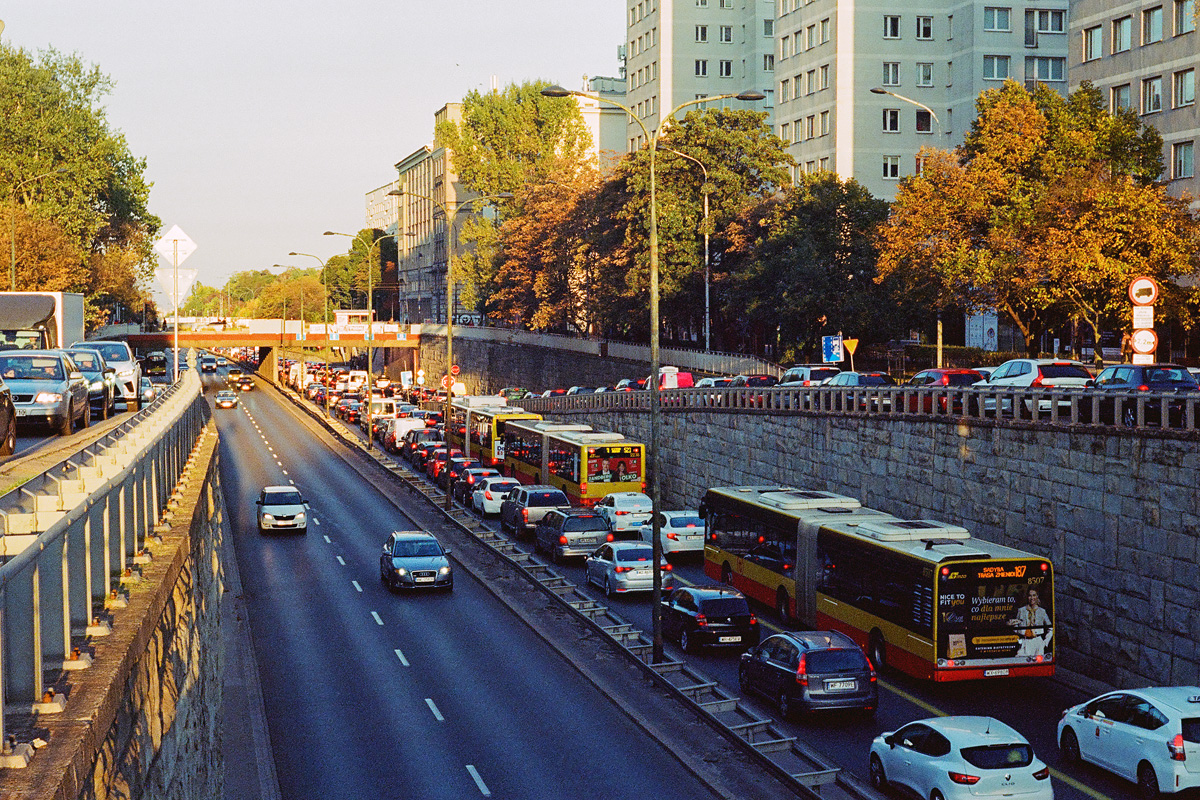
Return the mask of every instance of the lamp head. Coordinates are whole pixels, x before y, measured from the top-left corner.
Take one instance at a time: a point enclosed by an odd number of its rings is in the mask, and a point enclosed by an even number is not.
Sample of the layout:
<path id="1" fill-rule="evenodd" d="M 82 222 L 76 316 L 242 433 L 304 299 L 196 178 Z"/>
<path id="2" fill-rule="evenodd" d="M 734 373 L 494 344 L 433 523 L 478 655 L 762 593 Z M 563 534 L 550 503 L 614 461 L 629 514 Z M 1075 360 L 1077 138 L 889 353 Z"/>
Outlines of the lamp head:
<path id="1" fill-rule="evenodd" d="M 739 100 L 751 102 L 765 99 L 765 94 L 756 90 L 746 90 L 734 96 Z"/>
<path id="2" fill-rule="evenodd" d="M 874 94 L 883 95 L 887 95 L 891 93 L 886 90 L 879 87 L 872 87 L 869 91 Z"/>
<path id="3" fill-rule="evenodd" d="M 407 193 L 401 190 L 395 189 L 388 192 L 386 196 L 402 196 Z"/>
<path id="4" fill-rule="evenodd" d="M 571 96 L 573 92 L 559 85 L 551 85 L 542 89 L 540 93 L 543 96 L 554 98 L 559 98 Z"/>
<path id="5" fill-rule="evenodd" d="M 322 234 L 325 235 L 338 235 L 337 232 L 327 230 Z"/>

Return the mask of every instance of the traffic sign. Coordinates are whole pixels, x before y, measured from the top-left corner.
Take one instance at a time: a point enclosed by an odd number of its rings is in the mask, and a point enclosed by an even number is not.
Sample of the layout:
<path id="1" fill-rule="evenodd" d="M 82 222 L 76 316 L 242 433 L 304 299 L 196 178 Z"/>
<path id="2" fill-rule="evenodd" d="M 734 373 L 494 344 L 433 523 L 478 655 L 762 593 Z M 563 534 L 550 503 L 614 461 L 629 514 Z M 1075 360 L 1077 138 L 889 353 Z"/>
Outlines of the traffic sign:
<path id="1" fill-rule="evenodd" d="M 858 339 L 843 339 L 843 346 L 851 355 L 855 354 L 859 341 Z"/>
<path id="2" fill-rule="evenodd" d="M 1154 306 L 1150 305 L 1138 305 L 1133 307 L 1132 312 L 1132 329 L 1149 329 L 1154 327 Z"/>
<path id="3" fill-rule="evenodd" d="M 837 336 L 826 336 L 822 337 L 822 354 L 824 363 L 838 363 L 844 360 L 843 349 L 843 338 L 838 334 Z"/>
<path id="4" fill-rule="evenodd" d="M 458 364 L 452 365 L 450 370 L 452 375 L 458 375 L 460 372 L 460 368 Z"/>
<path id="5" fill-rule="evenodd" d="M 1148 276 L 1142 276 L 1134 279 L 1130 284 L 1129 291 L 1129 296 L 1133 304 L 1143 306 L 1154 305 L 1159 295 L 1159 287 L 1156 281 L 1152 278 Z"/>
<path id="6" fill-rule="evenodd" d="M 1132 337 L 1132 346 L 1134 353 L 1146 355 L 1154 353 L 1157 349 L 1158 339 L 1156 332 L 1152 329 L 1138 329 L 1133 332 Z"/>
<path id="7" fill-rule="evenodd" d="M 449 388 L 451 384 L 451 377 L 448 375 L 442 377 L 441 384 L 443 388 Z"/>

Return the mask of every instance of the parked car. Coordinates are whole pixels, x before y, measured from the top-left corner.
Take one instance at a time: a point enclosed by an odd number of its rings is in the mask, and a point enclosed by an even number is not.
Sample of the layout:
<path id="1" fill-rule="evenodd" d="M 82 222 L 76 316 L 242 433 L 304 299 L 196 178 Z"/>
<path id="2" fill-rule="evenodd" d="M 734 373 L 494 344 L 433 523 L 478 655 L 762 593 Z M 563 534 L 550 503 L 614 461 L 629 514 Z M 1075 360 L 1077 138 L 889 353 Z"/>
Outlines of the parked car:
<path id="1" fill-rule="evenodd" d="M 830 378 L 824 385 L 836 389 L 869 389 L 877 387 L 889 387 L 897 385 L 891 376 L 883 372 L 870 372 L 842 371 Z M 891 410 L 891 399 L 888 395 L 881 397 L 859 397 L 853 410 L 874 412 Z M 837 410 L 843 410 L 843 405 L 849 405 L 850 401 L 844 401 L 840 392 L 832 394 L 833 407 Z"/>
<path id="2" fill-rule="evenodd" d="M 215 400 L 215 404 L 217 408 L 224 408 L 229 409 L 236 408 L 238 404 L 238 397 L 236 393 L 230 390 L 222 390 L 217 393 Z"/>
<path id="3" fill-rule="evenodd" d="M 1054 800 L 1049 767 L 1036 757 L 1028 741 L 1011 727 L 994 718 L 975 716 L 947 716 L 913 722 L 896 731 L 880 735 L 870 744 L 870 782 L 880 792 L 892 786 L 923 798 L 941 798 L 945 800 L 974 800 L 979 797 L 1017 797 L 1026 800 Z"/>
<path id="4" fill-rule="evenodd" d="M 1187 369 L 1179 365 L 1167 363 L 1155 363 L 1147 365 L 1123 364 L 1106 367 L 1095 379 L 1093 390 L 1101 394 L 1099 405 L 1099 421 L 1106 424 L 1117 424 L 1117 400 L 1120 399 L 1120 425 L 1135 426 L 1138 420 L 1138 393 L 1148 393 L 1175 396 L 1165 398 L 1167 414 L 1164 424 L 1162 409 L 1165 400 L 1156 397 L 1144 401 L 1144 424 L 1156 426 L 1182 427 L 1187 396 L 1200 391 L 1200 386 Z M 1090 421 L 1092 411 L 1091 402 L 1081 401 L 1080 412 L 1084 421 Z"/>
<path id="5" fill-rule="evenodd" d="M 390 534 L 384 544 L 380 558 L 380 581 L 391 590 L 408 589 L 441 589 L 453 591 L 453 571 L 448 557 L 452 551 L 443 547 L 433 535 L 422 531 L 401 531 Z"/>
<path id="6" fill-rule="evenodd" d="M 950 393 L 934 391 L 939 388 L 962 387 L 969 387 L 987 379 L 979 370 L 968 369 L 934 368 L 918 372 L 903 385 L 907 387 L 926 389 L 931 390 L 913 394 L 908 401 L 908 412 L 913 413 L 933 413 L 936 405 L 939 413 L 947 413 Z M 953 400 L 951 413 L 958 414 L 963 413 L 962 396 L 956 396 Z"/>
<path id="7" fill-rule="evenodd" d="M 595 504 L 595 509 L 607 522 L 616 539 L 625 540 L 639 538 L 639 527 L 651 518 L 652 502 L 648 496 L 639 492 L 614 492 L 604 497 Z"/>
<path id="8" fill-rule="evenodd" d="M 568 395 L 589 394 L 594 393 L 594 387 L 579 386 L 577 385 L 569 388 L 566 393 Z"/>
<path id="9" fill-rule="evenodd" d="M 1086 761 L 1136 783 L 1144 799 L 1200 787 L 1200 769 L 1195 768 L 1200 759 L 1200 686 L 1174 686 L 1110 692 L 1065 710 L 1057 726 L 1057 738 L 1063 761 L 1069 764 Z"/>
<path id="10" fill-rule="evenodd" d="M 585 560 L 585 574 L 588 582 L 602 588 L 607 597 L 634 592 L 653 590 L 653 548 L 643 543 L 627 541 L 621 542 L 610 541 L 597 548 Z M 668 591 L 673 585 L 672 566 L 664 560 L 660 562 L 661 586 Z"/>
<path id="11" fill-rule="evenodd" d="M 60 435 L 70 435 L 77 420 L 83 429 L 90 425 L 90 408 L 87 381 L 66 353 L 60 350 L 12 350 L 0 352 L 0 376 L 10 389 L 18 424 L 41 423 L 52 425 Z"/>
<path id="12" fill-rule="evenodd" d="M 826 364 L 818 365 L 797 365 L 787 369 L 779 379 L 779 386 L 804 387 L 821 385 L 833 377 L 841 371 L 839 367 Z"/>
<path id="13" fill-rule="evenodd" d="M 521 486 L 513 490 L 501 504 L 500 515 L 500 526 L 502 531 L 507 530 L 517 536 L 532 532 L 537 523 L 551 510 L 571 508 L 570 503 L 563 491 L 552 486 L 535 484 Z"/>
<path id="14" fill-rule="evenodd" d="M 499 514 L 503 502 L 512 490 L 520 486 L 519 482 L 514 479 L 501 476 L 490 478 L 486 478 L 477 484 L 471 495 L 471 507 L 485 517 Z"/>
<path id="15" fill-rule="evenodd" d="M 770 637 L 742 655 L 739 667 L 739 684 L 744 691 L 761 694 L 776 703 L 782 716 L 786 718 L 794 711 L 839 710 L 853 709 L 874 713 L 878 703 L 878 690 L 876 672 L 860 647 L 847 635 L 834 631 L 800 631 L 781 633 Z"/>
<path id="16" fill-rule="evenodd" d="M 1083 390 L 1093 378 L 1082 362 L 1051 359 L 1022 359 L 1009 360 L 995 369 L 982 387 L 990 389 L 1010 389 L 1026 394 L 1023 402 L 1025 414 L 1035 416 L 1041 412 L 1050 412 L 1052 400 L 1048 394 L 1035 398 L 1037 390 Z M 1006 413 L 1013 413 L 1012 400 L 1005 398 L 998 398 L 984 394 L 984 411 Z M 1059 413 L 1069 413 L 1070 399 L 1064 398 L 1059 401 Z M 1001 408 L 996 408 L 998 402 Z"/>
<path id="17" fill-rule="evenodd" d="M 704 519 L 694 511 L 682 510 L 680 511 L 664 511 L 659 514 L 661 550 L 666 555 L 678 553 L 703 553 L 706 525 Z M 652 519 L 647 518 L 638 529 L 640 540 L 647 543 L 653 543 Z"/>
<path id="18" fill-rule="evenodd" d="M 468 506 L 471 501 L 471 496 L 478 485 L 486 479 L 494 477 L 502 477 L 499 471 L 495 468 L 478 465 L 462 471 L 452 486 L 451 491 L 454 500 Z"/>
<path id="19" fill-rule="evenodd" d="M 257 511 L 258 525 L 260 533 L 272 531 L 292 531 L 305 534 L 307 528 L 307 519 L 308 505 L 304 500 L 299 490 L 290 485 L 264 486 L 257 502 Z"/>
<path id="20" fill-rule="evenodd" d="M 678 641 L 684 652 L 692 653 L 703 647 L 721 647 L 745 650 L 758 644 L 760 639 L 760 627 L 744 596 L 736 589 L 718 586 L 708 587 L 688 586 L 678 588 L 661 601 L 661 612 L 663 636 Z"/>
<path id="21" fill-rule="evenodd" d="M 588 555 L 602 542 L 611 541 L 611 534 L 604 519 L 589 508 L 555 508 L 547 511 L 534 527 L 534 544 L 535 550 L 548 554 L 554 563 L 558 563 L 565 558 Z"/>
<path id="22" fill-rule="evenodd" d="M 142 375 L 142 368 L 129 345 L 123 341 L 102 341 L 98 340 L 73 343 L 72 348 L 85 348 L 98 351 L 103 357 L 106 364 L 115 369 L 120 391 L 120 397 L 125 401 L 127 410 L 137 411 L 140 407 L 140 379 Z"/>
<path id="23" fill-rule="evenodd" d="M 99 351 L 83 348 L 72 348 L 65 350 L 88 383 L 88 397 L 93 413 L 101 419 L 107 419 L 115 409 L 116 398 L 121 391 L 115 368 L 108 366 Z"/>

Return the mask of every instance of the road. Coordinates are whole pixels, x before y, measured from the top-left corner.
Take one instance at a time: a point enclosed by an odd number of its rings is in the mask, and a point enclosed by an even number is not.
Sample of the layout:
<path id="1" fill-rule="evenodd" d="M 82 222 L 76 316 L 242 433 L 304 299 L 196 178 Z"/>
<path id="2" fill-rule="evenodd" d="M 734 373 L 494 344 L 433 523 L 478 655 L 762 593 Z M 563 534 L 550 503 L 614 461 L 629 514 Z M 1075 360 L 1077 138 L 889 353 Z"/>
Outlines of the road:
<path id="1" fill-rule="evenodd" d="M 388 531 L 413 528 L 412 520 L 350 467 L 296 412 L 265 390 L 242 393 L 238 409 L 215 411 L 220 437 L 221 476 L 263 691 L 272 751 L 283 797 L 352 799 L 388 797 L 465 798 L 476 796 L 646 798 L 713 797 L 703 784 L 460 567 L 456 572 L 454 593 L 399 596 L 387 592 L 379 582 L 379 550 Z M 264 536 L 257 532 L 253 503 L 262 485 L 294 483 L 311 503 L 311 521 L 307 536 Z M 221 379 L 205 376 L 210 395 Z"/>
<path id="2" fill-rule="evenodd" d="M 934 684 L 891 672 L 882 677 L 880 706 L 873 720 L 856 715 L 824 714 L 787 722 L 785 728 L 839 765 L 867 781 L 869 746 L 875 735 L 893 730 L 911 721 L 937 715 L 988 715 L 1006 722 L 1028 738 L 1040 758 L 1051 766 L 1056 797 L 1065 800 L 1108 798 L 1135 800 L 1137 787 L 1087 765 L 1064 765 L 1055 742 L 1056 726 L 1063 709 L 1092 697 L 1091 690 L 1071 685 L 1071 678 L 1004 680 L 980 684 L 975 682 Z M 685 655 L 671 642 L 666 647 L 672 658 L 687 660 L 734 695 L 741 695 L 737 678 L 738 655 L 729 651 Z M 599 588 L 588 586 L 585 591 L 648 634 L 652 627 L 649 596 L 628 596 L 607 600 Z M 682 583 L 706 585 L 716 583 L 705 576 L 699 555 L 674 557 L 673 573 Z M 555 569 L 580 587 L 586 586 L 582 560 L 568 561 Z M 764 637 L 782 630 L 771 610 L 757 606 Z M 744 698 L 763 715 L 779 717 L 775 707 L 759 697 Z M 526 541 L 524 549 L 532 553 L 532 544 Z M 497 522 L 491 521 L 492 528 L 499 530 Z"/>

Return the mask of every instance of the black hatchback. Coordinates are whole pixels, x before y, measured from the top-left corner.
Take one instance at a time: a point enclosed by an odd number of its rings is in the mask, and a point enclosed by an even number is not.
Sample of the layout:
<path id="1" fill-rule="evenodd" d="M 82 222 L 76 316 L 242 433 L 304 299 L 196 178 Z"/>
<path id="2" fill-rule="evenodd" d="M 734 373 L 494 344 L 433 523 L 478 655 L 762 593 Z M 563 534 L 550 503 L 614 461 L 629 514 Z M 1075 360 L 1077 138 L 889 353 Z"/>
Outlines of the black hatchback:
<path id="1" fill-rule="evenodd" d="M 760 635 L 759 625 L 744 596 L 736 590 L 728 587 L 683 587 L 675 590 L 669 597 L 662 600 L 662 623 L 664 636 L 678 641 L 685 652 L 694 652 L 703 647 L 717 647 L 744 650 L 759 643 Z"/>
<path id="2" fill-rule="evenodd" d="M 739 684 L 743 691 L 761 694 L 777 704 L 784 719 L 795 710 L 812 711 L 828 709 L 859 710 L 874 714 L 878 703 L 878 688 L 875 670 L 861 649 L 850 637 L 835 631 L 785 632 L 772 636 L 740 657 Z"/>

